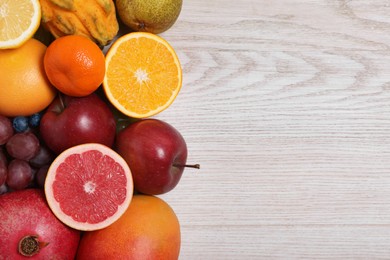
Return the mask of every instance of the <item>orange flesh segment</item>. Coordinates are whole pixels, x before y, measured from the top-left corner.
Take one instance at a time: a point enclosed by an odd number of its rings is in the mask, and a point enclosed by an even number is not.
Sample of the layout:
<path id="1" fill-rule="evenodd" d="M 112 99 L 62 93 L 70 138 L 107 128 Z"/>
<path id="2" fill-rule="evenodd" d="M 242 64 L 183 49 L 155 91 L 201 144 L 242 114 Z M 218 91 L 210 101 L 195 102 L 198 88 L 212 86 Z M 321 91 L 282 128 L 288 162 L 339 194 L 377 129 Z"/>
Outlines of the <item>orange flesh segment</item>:
<path id="1" fill-rule="evenodd" d="M 116 51 L 107 59 L 106 70 L 106 76 L 104 85 L 106 93 L 109 99 L 120 111 L 129 116 L 136 117 L 145 117 L 153 115 L 165 109 L 173 102 L 181 88 L 182 80 L 182 76 L 181 67 L 177 57 L 172 48 L 164 42 L 154 38 L 158 36 L 146 37 L 140 36 L 122 41 L 113 51 Z"/>

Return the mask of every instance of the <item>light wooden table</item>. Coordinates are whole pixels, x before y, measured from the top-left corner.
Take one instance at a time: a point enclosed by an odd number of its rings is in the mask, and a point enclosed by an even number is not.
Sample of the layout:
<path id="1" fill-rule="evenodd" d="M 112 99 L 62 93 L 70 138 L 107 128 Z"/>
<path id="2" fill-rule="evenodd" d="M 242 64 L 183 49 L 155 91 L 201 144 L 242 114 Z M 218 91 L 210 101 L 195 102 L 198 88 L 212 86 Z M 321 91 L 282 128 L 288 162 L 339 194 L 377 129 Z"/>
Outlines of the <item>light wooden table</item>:
<path id="1" fill-rule="evenodd" d="M 176 49 L 184 69 L 184 86 L 172 107 L 155 117 L 174 125 L 185 137 L 189 150 L 189 163 L 201 163 L 200 171 L 188 169 L 176 189 L 162 196 L 174 209 L 181 221 L 182 231 L 181 260 L 204 259 L 390 259 L 390 2 L 386 0 L 252 0 L 229 1 L 216 0 L 185 0 L 182 12 L 174 27 L 162 34 Z"/>

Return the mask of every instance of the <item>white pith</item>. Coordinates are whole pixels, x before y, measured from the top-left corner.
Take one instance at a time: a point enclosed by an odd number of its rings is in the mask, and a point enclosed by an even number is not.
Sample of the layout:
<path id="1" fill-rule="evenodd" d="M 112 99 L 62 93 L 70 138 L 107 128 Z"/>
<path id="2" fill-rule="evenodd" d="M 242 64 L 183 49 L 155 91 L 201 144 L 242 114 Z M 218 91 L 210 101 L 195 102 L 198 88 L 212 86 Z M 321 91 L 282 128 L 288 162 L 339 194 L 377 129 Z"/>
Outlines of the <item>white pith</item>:
<path id="1" fill-rule="evenodd" d="M 141 84 L 150 80 L 148 76 L 148 73 L 143 69 L 139 68 L 135 71 L 134 76 L 137 80 L 138 83 Z"/>

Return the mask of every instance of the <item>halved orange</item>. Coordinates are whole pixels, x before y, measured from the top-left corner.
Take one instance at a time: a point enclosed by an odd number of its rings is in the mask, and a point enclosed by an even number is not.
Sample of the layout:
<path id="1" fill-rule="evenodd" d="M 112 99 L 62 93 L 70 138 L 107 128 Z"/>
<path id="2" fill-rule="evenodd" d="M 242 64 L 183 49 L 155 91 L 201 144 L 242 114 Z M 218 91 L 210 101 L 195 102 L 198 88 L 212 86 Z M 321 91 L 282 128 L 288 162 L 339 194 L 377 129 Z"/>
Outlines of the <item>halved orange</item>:
<path id="1" fill-rule="evenodd" d="M 16 48 L 20 46 L 33 36 L 36 31 L 37 31 L 40 24 L 41 16 L 41 8 L 39 0 L 0 0 L 0 49 Z"/>
<path id="2" fill-rule="evenodd" d="M 182 83 L 182 69 L 177 54 L 171 45 L 164 39 L 154 34 L 145 32 L 133 32 L 122 36 L 115 41 L 106 54 L 106 73 L 103 83 L 103 87 L 107 97 L 112 104 L 120 111 L 127 116 L 135 118 L 143 118 L 153 116 L 169 107 L 175 99 L 181 89 Z"/>

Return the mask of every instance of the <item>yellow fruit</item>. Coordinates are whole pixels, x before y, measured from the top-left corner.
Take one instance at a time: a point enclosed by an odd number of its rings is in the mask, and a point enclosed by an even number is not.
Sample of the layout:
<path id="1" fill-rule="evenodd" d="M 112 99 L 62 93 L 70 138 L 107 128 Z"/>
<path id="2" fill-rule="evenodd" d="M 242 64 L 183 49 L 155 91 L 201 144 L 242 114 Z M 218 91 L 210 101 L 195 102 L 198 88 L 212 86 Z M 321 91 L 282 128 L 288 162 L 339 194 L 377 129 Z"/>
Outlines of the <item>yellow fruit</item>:
<path id="1" fill-rule="evenodd" d="M 75 0 L 71 1 L 67 0 L 40 0 L 42 8 L 42 25 L 56 38 L 67 35 L 82 35 L 87 37 L 94 41 L 99 45 L 104 46 L 108 44 L 116 35 L 119 29 L 119 27 L 116 16 L 115 6 L 113 0 Z"/>
<path id="2" fill-rule="evenodd" d="M 27 116 L 41 111 L 49 105 L 56 95 L 56 90 L 49 82 L 44 71 L 43 64 L 43 58 L 46 50 L 46 46 L 37 40 L 32 38 L 18 48 L 12 49 L 0 50 L 0 69 L 1 73 L 0 82 L 0 114 L 6 116 Z"/>
<path id="3" fill-rule="evenodd" d="M 155 115 L 169 107 L 175 99 L 181 89 L 182 83 L 182 69 L 178 58 L 174 50 L 166 40 L 152 33 L 136 32 L 124 35 L 115 41 L 109 50 L 106 56 L 106 73 L 103 83 L 103 87 L 107 97 L 112 104 L 120 111 L 127 116 L 135 118 L 143 118 Z"/>
<path id="4" fill-rule="evenodd" d="M 37 31 L 40 24 L 41 16 L 41 9 L 40 5 L 39 0 L 0 0 L 0 49 L 16 48 L 20 46 L 33 36 L 36 31 Z"/>

